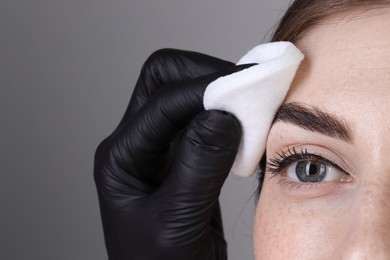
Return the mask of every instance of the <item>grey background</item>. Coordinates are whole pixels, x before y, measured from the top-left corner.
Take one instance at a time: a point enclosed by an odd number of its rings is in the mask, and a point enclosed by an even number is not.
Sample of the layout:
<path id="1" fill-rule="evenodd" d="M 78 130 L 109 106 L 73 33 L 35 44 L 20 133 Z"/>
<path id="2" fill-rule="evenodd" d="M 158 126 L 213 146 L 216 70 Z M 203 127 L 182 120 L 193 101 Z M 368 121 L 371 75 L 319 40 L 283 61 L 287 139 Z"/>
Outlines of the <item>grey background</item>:
<path id="1" fill-rule="evenodd" d="M 0 124 L 0 259 L 107 259 L 106 255 L 96 192 L 92 175 L 94 153 L 98 143 L 112 131 L 121 118 L 126 108 L 142 64 L 150 53 L 159 48 L 168 47 L 198 51 L 236 62 L 249 49 L 263 41 L 287 7 L 289 0 L 126 0 L 103 1 L 99 0 L 0 0 Z M 230 176 L 223 190 L 221 200 L 230 259 L 252 259 L 252 217 L 254 213 L 253 201 L 250 197 L 257 187 L 253 177 L 243 180 Z"/>

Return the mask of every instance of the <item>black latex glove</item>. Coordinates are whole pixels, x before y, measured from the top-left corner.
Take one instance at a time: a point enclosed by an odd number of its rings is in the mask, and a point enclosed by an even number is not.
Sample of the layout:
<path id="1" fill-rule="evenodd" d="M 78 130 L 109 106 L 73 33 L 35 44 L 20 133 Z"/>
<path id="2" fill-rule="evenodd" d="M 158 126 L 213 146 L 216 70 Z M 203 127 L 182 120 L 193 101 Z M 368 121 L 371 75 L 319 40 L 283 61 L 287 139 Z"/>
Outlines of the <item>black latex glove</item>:
<path id="1" fill-rule="evenodd" d="M 229 113 L 214 110 L 203 111 L 203 93 L 208 84 L 218 77 L 238 71 L 248 66 L 236 66 L 232 63 L 199 53 L 177 50 L 165 49 L 153 53 L 144 65 L 126 113 L 115 131 L 100 143 L 95 153 L 94 177 L 97 188 L 108 256 L 110 260 L 149 259 L 189 260 L 194 259 L 227 259 L 226 249 L 218 200 L 221 188 L 228 174 L 237 153 L 241 132 L 238 121 Z"/>

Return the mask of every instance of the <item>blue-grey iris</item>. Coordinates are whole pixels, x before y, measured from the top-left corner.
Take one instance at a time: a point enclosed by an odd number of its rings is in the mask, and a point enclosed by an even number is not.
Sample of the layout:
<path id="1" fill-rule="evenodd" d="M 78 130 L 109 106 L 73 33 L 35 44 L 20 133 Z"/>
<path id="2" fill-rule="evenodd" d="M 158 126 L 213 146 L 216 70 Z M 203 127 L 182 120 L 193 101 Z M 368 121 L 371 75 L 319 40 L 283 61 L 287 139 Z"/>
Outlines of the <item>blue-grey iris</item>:
<path id="1" fill-rule="evenodd" d="M 324 164 L 320 162 L 310 161 L 302 161 L 298 162 L 295 169 L 298 179 L 303 182 L 321 182 L 326 176 L 327 170 L 327 166 Z"/>

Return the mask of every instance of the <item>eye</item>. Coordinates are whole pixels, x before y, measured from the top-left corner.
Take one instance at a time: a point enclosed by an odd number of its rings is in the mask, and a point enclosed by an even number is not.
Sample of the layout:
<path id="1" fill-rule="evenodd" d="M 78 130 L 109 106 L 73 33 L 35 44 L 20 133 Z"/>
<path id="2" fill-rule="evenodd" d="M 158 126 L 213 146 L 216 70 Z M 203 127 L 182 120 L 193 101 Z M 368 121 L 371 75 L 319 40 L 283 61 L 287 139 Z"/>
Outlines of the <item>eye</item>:
<path id="1" fill-rule="evenodd" d="M 296 161 L 286 168 L 286 176 L 292 179 L 302 182 L 317 182 L 328 181 L 341 180 L 345 174 L 341 172 L 334 167 L 326 164 L 319 161 L 313 160 L 304 160 L 302 161 Z"/>
<path id="2" fill-rule="evenodd" d="M 298 184 L 299 183 L 318 183 L 334 181 L 349 182 L 352 180 L 349 173 L 334 162 L 325 158 L 324 156 L 318 154 L 310 153 L 305 149 L 298 150 L 293 147 L 279 153 L 276 153 L 276 157 L 271 157 L 267 162 L 267 171 L 275 176 L 281 174 Z"/>

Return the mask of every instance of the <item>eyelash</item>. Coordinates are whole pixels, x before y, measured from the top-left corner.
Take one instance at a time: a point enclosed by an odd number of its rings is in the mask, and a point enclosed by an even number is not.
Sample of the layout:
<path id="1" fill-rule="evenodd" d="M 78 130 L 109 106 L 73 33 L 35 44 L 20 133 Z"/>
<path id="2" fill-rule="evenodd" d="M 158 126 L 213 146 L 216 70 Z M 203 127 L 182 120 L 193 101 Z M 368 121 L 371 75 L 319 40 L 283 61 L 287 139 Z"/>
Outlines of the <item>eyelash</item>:
<path id="1" fill-rule="evenodd" d="M 298 151 L 294 148 L 289 148 L 285 153 L 284 151 L 277 153 L 277 157 L 269 159 L 266 170 L 274 175 L 274 176 L 279 174 L 283 171 L 294 162 L 306 160 L 322 163 L 326 165 L 332 166 L 338 170 L 348 175 L 351 175 L 335 163 L 319 155 L 312 153 L 308 153 L 307 149 Z"/>

